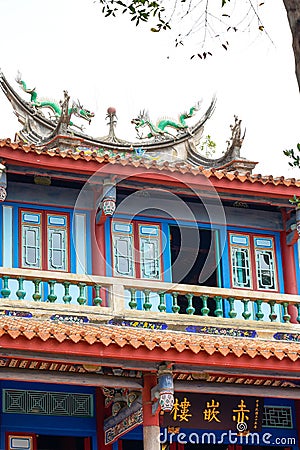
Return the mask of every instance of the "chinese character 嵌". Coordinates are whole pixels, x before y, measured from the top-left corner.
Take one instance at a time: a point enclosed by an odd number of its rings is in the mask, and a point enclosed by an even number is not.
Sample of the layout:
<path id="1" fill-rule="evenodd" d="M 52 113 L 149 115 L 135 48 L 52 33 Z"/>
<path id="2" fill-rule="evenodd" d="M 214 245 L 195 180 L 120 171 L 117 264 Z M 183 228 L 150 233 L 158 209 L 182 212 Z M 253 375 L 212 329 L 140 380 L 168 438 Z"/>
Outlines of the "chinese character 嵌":
<path id="1" fill-rule="evenodd" d="M 218 409 L 219 407 L 219 402 L 215 402 L 215 401 L 213 398 L 211 402 L 212 403 L 206 402 L 206 408 L 203 412 L 204 417 L 204 421 L 206 421 L 210 422 L 214 420 L 217 422 L 220 422 L 219 418 L 217 417 L 220 412 Z"/>

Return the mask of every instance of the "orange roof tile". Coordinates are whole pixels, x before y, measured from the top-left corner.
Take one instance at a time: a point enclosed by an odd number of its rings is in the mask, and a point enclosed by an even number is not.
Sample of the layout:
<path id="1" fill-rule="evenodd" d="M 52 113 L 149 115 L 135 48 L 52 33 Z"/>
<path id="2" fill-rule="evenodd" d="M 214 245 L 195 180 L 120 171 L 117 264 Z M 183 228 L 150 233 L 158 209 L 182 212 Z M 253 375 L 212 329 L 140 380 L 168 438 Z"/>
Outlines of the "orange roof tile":
<path id="1" fill-rule="evenodd" d="M 26 153 L 31 152 L 46 155 L 53 157 L 70 158 L 74 160 L 96 161 L 100 164 L 104 163 L 117 164 L 124 166 L 133 166 L 137 168 L 141 167 L 147 169 L 166 170 L 170 172 L 179 172 L 183 174 L 189 173 L 195 176 L 202 174 L 207 178 L 213 177 L 220 180 L 223 179 L 230 181 L 236 180 L 244 183 L 246 182 L 266 184 L 290 186 L 300 187 L 300 181 L 293 178 L 287 179 L 282 176 L 274 178 L 272 175 L 264 176 L 260 174 L 242 173 L 238 171 L 229 171 L 225 168 L 221 169 L 212 168 L 208 169 L 201 166 L 195 167 L 188 163 L 170 163 L 166 161 L 162 162 L 154 161 L 141 158 L 137 159 L 129 157 L 123 159 L 118 155 L 112 157 L 108 155 L 100 156 L 95 152 L 87 155 L 83 151 L 75 153 L 71 150 L 63 150 L 61 151 L 57 148 L 47 150 L 43 147 L 38 147 L 32 144 L 13 143 L 9 138 L 5 140 L 0 140 L 0 148 L 7 147 L 13 150 L 20 150 Z"/>
<path id="2" fill-rule="evenodd" d="M 231 352 L 239 358 L 244 354 L 254 358 L 259 355 L 266 359 L 273 358 L 280 360 L 287 356 L 292 362 L 300 359 L 300 343 L 283 341 L 227 337 L 163 330 L 151 330 L 129 327 L 121 327 L 112 325 L 72 324 L 56 323 L 52 321 L 2 316 L 0 320 L 0 338 L 7 335 L 15 340 L 21 337 L 31 340 L 37 338 L 45 342 L 51 340 L 60 342 L 68 341 L 72 344 L 83 342 L 93 345 L 98 343 L 106 346 L 115 345 L 121 348 L 128 345 L 134 349 L 145 347 L 150 351 L 156 348 L 166 351 L 172 349 L 178 352 L 191 351 L 195 354 L 205 352 L 210 355 L 218 353 L 225 357 Z"/>

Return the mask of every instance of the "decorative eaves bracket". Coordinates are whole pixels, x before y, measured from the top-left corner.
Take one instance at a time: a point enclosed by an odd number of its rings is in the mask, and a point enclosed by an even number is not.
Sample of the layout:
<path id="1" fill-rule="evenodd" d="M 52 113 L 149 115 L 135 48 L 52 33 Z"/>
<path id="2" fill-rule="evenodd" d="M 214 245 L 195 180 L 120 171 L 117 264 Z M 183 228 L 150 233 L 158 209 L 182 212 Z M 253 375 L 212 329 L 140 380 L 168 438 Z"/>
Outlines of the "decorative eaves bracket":
<path id="1" fill-rule="evenodd" d="M 174 403 L 174 386 L 172 368 L 172 363 L 163 363 L 159 366 L 157 375 L 158 377 L 158 384 L 151 389 L 152 413 L 153 415 L 157 414 L 158 408 L 165 412 L 171 411 L 173 407 Z"/>
<path id="2" fill-rule="evenodd" d="M 5 201 L 7 194 L 6 187 L 7 189 L 7 184 L 6 169 L 5 165 L 2 163 L 0 163 L 0 202 L 1 202 Z"/>

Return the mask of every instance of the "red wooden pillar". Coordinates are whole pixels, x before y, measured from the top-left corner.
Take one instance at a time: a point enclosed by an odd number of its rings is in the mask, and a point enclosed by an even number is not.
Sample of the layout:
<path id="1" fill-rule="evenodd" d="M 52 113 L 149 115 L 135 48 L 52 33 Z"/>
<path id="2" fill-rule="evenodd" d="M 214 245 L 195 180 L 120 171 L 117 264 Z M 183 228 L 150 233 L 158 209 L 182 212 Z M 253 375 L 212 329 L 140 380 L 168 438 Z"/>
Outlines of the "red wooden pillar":
<path id="1" fill-rule="evenodd" d="M 98 224 L 97 221 L 97 212 L 99 201 L 99 193 L 96 187 L 93 192 L 94 198 L 94 208 L 91 214 L 91 236 L 92 258 L 92 270 L 94 275 L 106 275 L 105 268 L 105 246 L 104 225 L 104 221 L 98 218 Z"/>
<path id="2" fill-rule="evenodd" d="M 157 385 L 157 376 L 154 374 L 144 374 L 144 383 L 142 396 L 143 402 L 143 436 L 144 450 L 160 450 L 160 442 L 159 440 L 160 436 L 159 417 L 158 413 L 152 415 L 151 389 Z"/>
<path id="3" fill-rule="evenodd" d="M 298 441 L 299 443 L 300 441 L 300 400 L 295 400 L 295 408 L 296 424 L 295 428 L 297 429 Z"/>
<path id="4" fill-rule="evenodd" d="M 93 275 L 105 275 L 105 250 L 104 229 L 104 223 L 98 224 L 95 223 L 96 218 L 94 215 L 91 219 L 91 233 L 92 257 Z"/>
<path id="5" fill-rule="evenodd" d="M 96 217 L 94 213 L 91 219 L 91 235 L 92 257 L 92 271 L 93 275 L 100 275 L 105 276 L 106 274 L 105 245 L 104 221 L 100 224 L 96 224 Z M 102 288 L 100 295 L 102 299 L 102 306 L 107 306 L 108 302 L 107 293 L 106 289 Z"/>
<path id="6" fill-rule="evenodd" d="M 102 391 L 101 388 L 96 388 L 96 397 L 95 395 L 96 401 L 96 416 L 97 438 L 97 450 L 112 450 L 112 445 L 105 445 L 104 436 L 104 396 Z"/>
<path id="7" fill-rule="evenodd" d="M 284 282 L 284 292 L 288 294 L 297 294 L 296 269 L 295 265 L 294 250 L 293 245 L 287 245 L 286 238 L 286 232 L 281 232 L 281 245 L 282 263 L 282 267 Z M 289 305 L 288 311 L 291 317 L 291 323 L 297 323 L 297 310 L 295 306 Z"/>

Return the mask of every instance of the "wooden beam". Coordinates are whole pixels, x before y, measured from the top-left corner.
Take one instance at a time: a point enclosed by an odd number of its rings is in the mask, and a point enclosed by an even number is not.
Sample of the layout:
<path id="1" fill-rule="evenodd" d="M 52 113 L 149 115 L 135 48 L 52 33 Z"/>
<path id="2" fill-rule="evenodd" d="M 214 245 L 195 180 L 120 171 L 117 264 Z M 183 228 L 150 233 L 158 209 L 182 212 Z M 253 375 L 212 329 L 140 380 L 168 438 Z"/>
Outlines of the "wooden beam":
<path id="1" fill-rule="evenodd" d="M 48 371 L 42 371 L 26 369 L 22 369 L 4 368 L 0 367 L 0 379 L 5 380 L 31 382 L 38 382 L 56 384 L 65 384 L 85 386 L 105 387 L 112 388 L 126 388 L 136 390 L 142 390 L 142 380 L 135 378 L 125 378 L 113 376 L 107 376 L 89 373 L 85 374 L 73 372 L 68 373 Z"/>
<path id="2" fill-rule="evenodd" d="M 0 348 L 0 358 L 16 358 L 21 360 L 26 360 L 48 362 L 63 364 L 84 364 L 115 368 L 120 368 L 124 370 L 157 371 L 160 361 L 136 360 L 122 360 L 114 358 L 99 358 L 99 355 L 91 356 L 85 356 L 64 354 L 63 356 L 53 353 L 35 352 L 31 351 Z M 178 361 L 174 366 L 174 372 L 190 374 L 208 374 L 211 376 L 221 376 L 265 379 L 288 380 L 300 380 L 300 372 L 280 371 L 277 369 L 275 364 L 274 370 L 268 370 L 260 369 L 259 373 L 254 369 L 247 367 L 240 368 L 228 367 L 215 367 L 207 365 L 203 366 L 188 364 L 181 364 Z M 56 373 L 54 370 L 50 373 Z"/>

